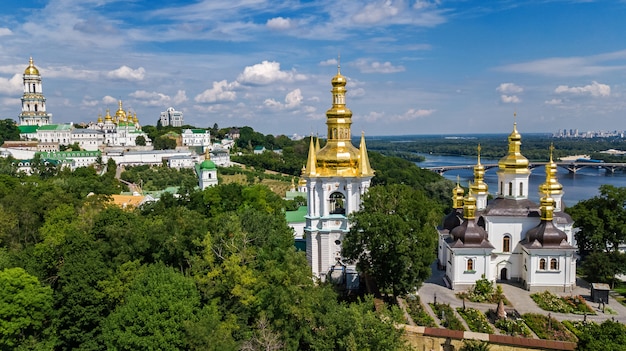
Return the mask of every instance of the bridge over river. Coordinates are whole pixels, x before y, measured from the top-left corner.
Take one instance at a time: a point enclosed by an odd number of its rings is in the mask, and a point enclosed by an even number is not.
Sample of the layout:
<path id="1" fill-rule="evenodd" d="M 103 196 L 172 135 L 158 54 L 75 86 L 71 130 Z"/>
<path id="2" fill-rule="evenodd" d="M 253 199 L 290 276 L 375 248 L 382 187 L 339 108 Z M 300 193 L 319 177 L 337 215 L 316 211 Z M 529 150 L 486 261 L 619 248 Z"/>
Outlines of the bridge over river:
<path id="1" fill-rule="evenodd" d="M 557 166 L 566 169 L 571 173 L 575 173 L 579 170 L 585 168 L 602 168 L 612 173 L 619 170 L 623 171 L 626 170 L 626 163 L 616 163 L 600 162 L 588 161 L 586 162 L 580 161 L 569 162 L 555 162 Z M 449 166 L 444 166 L 424 167 L 424 168 L 435 172 L 439 174 L 442 174 L 448 171 L 455 170 L 473 169 L 474 165 L 451 165 Z M 529 168 L 533 169 L 533 168 L 544 166 L 549 162 L 529 162 Z M 483 164 L 483 167 L 487 170 L 498 167 L 498 163 L 494 164 Z"/>

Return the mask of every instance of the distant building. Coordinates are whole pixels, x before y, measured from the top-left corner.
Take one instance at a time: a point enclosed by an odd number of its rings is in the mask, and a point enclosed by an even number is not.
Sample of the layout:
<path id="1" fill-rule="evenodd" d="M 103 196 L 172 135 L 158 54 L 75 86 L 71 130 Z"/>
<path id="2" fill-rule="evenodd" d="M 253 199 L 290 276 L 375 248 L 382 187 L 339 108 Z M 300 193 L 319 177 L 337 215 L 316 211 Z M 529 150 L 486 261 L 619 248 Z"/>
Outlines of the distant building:
<path id="1" fill-rule="evenodd" d="M 173 107 L 169 107 L 168 109 L 160 114 L 160 120 L 161 126 L 165 126 L 180 127 L 183 125 L 183 112 L 179 111 L 176 111 Z"/>
<path id="2" fill-rule="evenodd" d="M 266 151 L 266 148 L 263 146 L 256 146 L 253 151 L 255 155 L 256 154 L 261 154 Z"/>
<path id="3" fill-rule="evenodd" d="M 202 152 L 206 148 L 211 147 L 211 139 L 209 130 L 201 129 L 186 129 L 182 131 L 181 136 L 182 142 L 182 146 L 195 147 L 202 147 Z"/>
<path id="4" fill-rule="evenodd" d="M 240 130 L 237 128 L 231 128 L 228 133 L 228 139 L 236 140 L 240 138 Z"/>
<path id="5" fill-rule="evenodd" d="M 210 160 L 208 151 L 205 155 L 205 159 L 202 163 L 198 164 L 196 170 L 198 175 L 199 181 L 199 186 L 202 191 L 206 188 L 218 185 L 217 168 L 214 162 Z"/>
<path id="6" fill-rule="evenodd" d="M 39 71 L 34 65 L 32 56 L 29 61 L 29 65 L 25 70 L 23 76 L 23 97 L 21 98 L 22 104 L 22 111 L 19 117 L 19 124 L 26 126 L 39 126 L 46 125 L 51 123 L 52 115 L 46 112 L 45 98 L 42 91 L 42 81 Z"/>

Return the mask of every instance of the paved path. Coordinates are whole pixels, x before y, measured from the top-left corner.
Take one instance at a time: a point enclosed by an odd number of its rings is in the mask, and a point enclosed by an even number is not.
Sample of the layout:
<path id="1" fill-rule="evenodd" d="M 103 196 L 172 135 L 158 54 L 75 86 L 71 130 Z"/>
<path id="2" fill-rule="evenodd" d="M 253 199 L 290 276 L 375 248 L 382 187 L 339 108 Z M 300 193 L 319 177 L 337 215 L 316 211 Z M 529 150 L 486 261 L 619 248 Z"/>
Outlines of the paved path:
<path id="1" fill-rule="evenodd" d="M 436 303 L 450 304 L 452 308 L 462 307 L 463 301 L 455 296 L 455 292 L 446 286 L 443 279 L 445 272 L 437 269 L 436 262 L 432 266 L 433 273 L 430 279 L 425 282 L 418 292 L 423 304 L 433 303 L 436 299 Z M 504 294 L 511 303 L 513 308 L 521 315 L 527 313 L 552 314 L 550 315 L 558 320 L 584 320 L 584 315 L 556 313 L 543 310 L 530 298 L 530 292 L 516 285 L 515 284 L 501 284 Z M 559 294 L 562 295 L 581 295 L 586 299 L 589 306 L 596 311 L 597 315 L 588 315 L 586 320 L 591 321 L 601 322 L 607 319 L 613 319 L 626 324 L 626 306 L 621 304 L 611 297 L 607 306 L 617 313 L 612 315 L 607 313 L 603 313 L 601 309 L 598 309 L 598 304 L 590 302 L 590 289 L 584 281 L 579 281 L 577 286 L 571 294 L 567 293 Z M 491 304 L 475 303 L 466 301 L 464 306 L 475 308 L 483 312 L 497 308 L 497 304 Z"/>

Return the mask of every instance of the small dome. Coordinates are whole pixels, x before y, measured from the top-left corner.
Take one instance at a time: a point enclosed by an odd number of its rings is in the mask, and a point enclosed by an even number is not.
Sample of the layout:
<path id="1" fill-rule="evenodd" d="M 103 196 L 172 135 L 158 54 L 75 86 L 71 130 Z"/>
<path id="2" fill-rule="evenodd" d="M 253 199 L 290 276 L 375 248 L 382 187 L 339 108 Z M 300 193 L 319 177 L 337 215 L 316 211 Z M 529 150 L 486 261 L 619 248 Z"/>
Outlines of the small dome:
<path id="1" fill-rule="evenodd" d="M 216 166 L 214 162 L 210 160 L 206 160 L 201 163 L 200 168 L 202 170 L 216 170 L 217 167 Z"/>
<path id="2" fill-rule="evenodd" d="M 32 57 L 31 57 L 29 61 L 29 66 L 25 69 L 24 74 L 25 75 L 38 75 L 40 74 L 39 71 L 34 65 Z"/>
<path id="3" fill-rule="evenodd" d="M 520 150 L 521 140 L 521 136 L 516 128 L 516 124 L 515 122 L 512 133 L 508 136 L 509 146 L 508 154 L 500 159 L 498 163 L 501 171 L 515 173 L 527 173 L 530 171 L 528 169 L 529 163 L 528 159 L 521 154 Z"/>

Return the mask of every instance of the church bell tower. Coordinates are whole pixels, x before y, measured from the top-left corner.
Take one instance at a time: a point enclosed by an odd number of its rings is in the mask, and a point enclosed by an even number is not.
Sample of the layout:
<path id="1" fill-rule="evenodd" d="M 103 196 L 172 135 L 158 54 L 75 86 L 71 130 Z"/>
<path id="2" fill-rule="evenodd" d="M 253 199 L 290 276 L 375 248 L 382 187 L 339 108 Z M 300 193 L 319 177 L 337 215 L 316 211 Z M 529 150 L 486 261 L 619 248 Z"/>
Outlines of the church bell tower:
<path id="1" fill-rule="evenodd" d="M 319 149 L 319 139 L 316 147 L 311 136 L 307 163 L 303 173 L 307 186 L 308 209 L 305 228 L 307 258 L 314 275 L 325 281 L 331 268 L 342 261 L 341 250 L 344 237 L 349 230 L 348 214 L 360 210 L 361 198 L 369 187 L 374 171 L 370 166 L 363 134 L 358 150 L 351 143 L 352 111 L 346 107 L 346 78 L 341 74 L 339 65 L 337 73 L 332 79 L 332 107 L 326 112 L 327 142 L 323 148 Z"/>
<path id="2" fill-rule="evenodd" d="M 22 111 L 19 117 L 19 124 L 22 125 L 39 125 L 38 126 L 50 124 L 52 115 L 46 112 L 45 98 L 42 91 L 42 85 L 41 76 L 38 69 L 34 66 L 32 56 L 29 61 L 29 65 L 25 70 L 23 76 L 23 85 L 24 85 L 22 101 Z"/>

